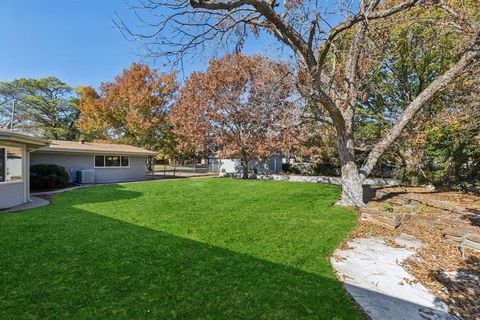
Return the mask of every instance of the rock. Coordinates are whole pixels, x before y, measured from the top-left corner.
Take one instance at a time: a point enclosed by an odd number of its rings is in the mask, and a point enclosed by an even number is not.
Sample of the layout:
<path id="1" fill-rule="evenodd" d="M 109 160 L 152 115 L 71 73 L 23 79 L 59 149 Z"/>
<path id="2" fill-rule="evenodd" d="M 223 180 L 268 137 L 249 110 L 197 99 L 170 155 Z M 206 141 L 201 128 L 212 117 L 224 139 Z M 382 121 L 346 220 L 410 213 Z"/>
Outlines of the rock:
<path id="1" fill-rule="evenodd" d="M 478 242 L 472 241 L 470 240 L 468 234 L 466 237 L 462 238 L 460 245 L 462 249 L 465 248 L 469 248 L 478 251 L 480 251 L 480 243 Z"/>
<path id="2" fill-rule="evenodd" d="M 468 227 L 462 227 L 464 228 L 459 227 L 457 228 L 447 228 L 443 230 L 443 234 L 452 237 L 462 238 L 464 235 L 468 234 L 475 235 L 479 233 L 480 231 L 478 231 L 474 228 Z"/>
<path id="3" fill-rule="evenodd" d="M 480 231 L 469 229 L 463 228 L 465 229 L 457 228 L 444 229 L 444 237 L 448 240 L 452 241 L 458 245 L 462 247 L 469 248 L 480 251 Z"/>
<path id="4" fill-rule="evenodd" d="M 448 235 L 444 235 L 445 239 L 449 240 L 450 243 L 455 244 L 457 245 L 461 243 L 462 239 L 461 237 L 456 237 Z"/>
<path id="5" fill-rule="evenodd" d="M 411 202 L 407 199 L 405 199 L 401 197 L 395 197 L 390 200 L 390 202 L 391 202 L 398 205 L 403 206 L 407 205 Z"/>
<path id="6" fill-rule="evenodd" d="M 361 219 L 387 228 L 394 229 L 398 227 L 401 223 L 403 217 L 401 215 L 390 212 L 386 212 L 375 208 L 364 208 L 362 210 Z"/>
<path id="7" fill-rule="evenodd" d="M 418 206 L 418 205 L 410 203 L 406 203 L 408 204 L 405 204 L 401 207 L 408 209 L 413 210 L 417 208 Z"/>
<path id="8" fill-rule="evenodd" d="M 422 247 L 422 243 L 416 238 L 414 236 L 403 233 L 393 239 L 391 239 L 399 245 L 404 246 L 408 248 L 418 249 Z"/>
<path id="9" fill-rule="evenodd" d="M 467 209 L 459 206 L 455 203 L 450 201 L 439 200 L 433 199 L 425 199 L 421 201 L 423 202 L 427 205 L 453 212 L 463 214 L 463 213 L 467 213 L 469 211 Z"/>
<path id="10" fill-rule="evenodd" d="M 471 241 L 475 242 L 480 243 L 480 232 L 478 233 L 469 233 L 467 236 L 467 238 Z"/>
<path id="11" fill-rule="evenodd" d="M 434 220 L 430 220 L 422 218 L 419 218 L 415 220 L 415 224 L 425 226 L 431 228 L 436 228 L 438 224 L 439 223 Z"/>

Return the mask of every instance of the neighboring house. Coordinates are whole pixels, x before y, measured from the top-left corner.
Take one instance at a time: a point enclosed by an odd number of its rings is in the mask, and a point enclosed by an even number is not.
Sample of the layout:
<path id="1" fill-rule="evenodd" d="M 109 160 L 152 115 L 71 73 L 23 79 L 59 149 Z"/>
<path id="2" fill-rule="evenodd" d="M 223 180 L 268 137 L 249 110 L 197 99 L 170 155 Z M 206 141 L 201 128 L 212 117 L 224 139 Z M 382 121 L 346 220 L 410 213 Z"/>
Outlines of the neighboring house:
<path id="1" fill-rule="evenodd" d="M 127 145 L 97 143 L 60 141 L 50 141 L 36 138 L 23 134 L 0 129 L 0 210 L 20 205 L 30 200 L 30 166 L 36 164 L 54 164 L 64 167 L 70 176 L 70 182 L 76 182 L 78 171 L 86 170 L 92 173 L 93 182 L 98 183 L 144 180 L 146 176 L 146 156 L 156 156 L 155 152 Z"/>
<path id="2" fill-rule="evenodd" d="M 282 157 L 279 155 L 273 155 L 268 158 L 264 160 L 259 160 L 249 161 L 248 165 L 250 169 L 256 169 L 258 174 L 266 174 L 277 173 L 282 171 Z M 240 159 L 210 159 L 209 161 L 210 167 L 212 171 L 217 172 L 221 175 L 232 174 L 241 174 L 242 172 L 241 162 Z"/>
<path id="3" fill-rule="evenodd" d="M 84 170 L 93 171 L 93 178 L 95 183 L 119 182 L 144 180 L 146 176 L 146 157 L 156 155 L 156 153 L 148 150 L 127 145 L 100 143 L 93 143 L 81 141 L 77 142 L 52 140 L 49 145 L 39 149 L 31 154 L 31 165 L 38 164 L 55 164 L 64 167 L 70 176 L 70 182 L 76 182 L 77 178 L 78 172 Z"/>
<path id="4" fill-rule="evenodd" d="M 28 202 L 30 198 L 29 174 L 30 158 L 32 151 L 47 145 L 48 141 L 13 132 L 0 129 L 0 209 L 9 208 Z"/>

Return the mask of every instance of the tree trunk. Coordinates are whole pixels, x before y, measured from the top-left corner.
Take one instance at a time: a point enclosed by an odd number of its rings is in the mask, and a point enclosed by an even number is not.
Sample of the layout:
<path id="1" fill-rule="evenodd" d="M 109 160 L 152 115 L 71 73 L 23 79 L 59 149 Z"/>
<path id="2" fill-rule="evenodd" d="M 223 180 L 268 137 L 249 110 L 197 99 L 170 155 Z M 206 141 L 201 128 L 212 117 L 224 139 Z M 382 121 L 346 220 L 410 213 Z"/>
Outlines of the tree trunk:
<path id="1" fill-rule="evenodd" d="M 363 185 L 364 177 L 360 174 L 355 161 L 354 147 L 353 130 L 349 133 L 337 127 L 337 147 L 341 168 L 341 180 L 342 188 L 341 199 L 336 204 L 341 206 L 362 207 L 366 206 L 363 200 Z"/>
<path id="2" fill-rule="evenodd" d="M 249 175 L 248 164 L 248 157 L 246 152 L 242 150 L 241 153 L 241 159 L 242 175 L 242 179 L 248 179 Z"/>
<path id="3" fill-rule="evenodd" d="M 341 200 L 335 204 L 342 206 L 359 207 L 364 207 L 365 205 L 363 198 L 363 179 L 358 172 L 357 165 L 353 165 L 347 164 L 342 166 L 341 170 L 342 172 L 341 179 L 342 177 L 342 187 Z"/>
<path id="4" fill-rule="evenodd" d="M 148 156 L 147 159 L 148 171 L 153 171 L 153 156 Z"/>

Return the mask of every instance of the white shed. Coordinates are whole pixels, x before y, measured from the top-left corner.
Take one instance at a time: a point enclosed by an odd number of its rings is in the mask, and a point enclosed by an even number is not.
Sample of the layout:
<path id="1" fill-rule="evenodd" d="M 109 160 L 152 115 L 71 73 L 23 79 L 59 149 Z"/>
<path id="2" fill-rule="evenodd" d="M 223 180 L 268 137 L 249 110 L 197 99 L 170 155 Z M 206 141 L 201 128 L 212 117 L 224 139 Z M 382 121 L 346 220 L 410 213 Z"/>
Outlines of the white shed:
<path id="1" fill-rule="evenodd" d="M 277 173 L 282 171 L 282 156 L 275 154 L 265 159 L 259 160 L 255 160 L 249 161 L 248 165 L 250 169 L 256 169 L 258 174 L 266 174 Z M 219 173 L 220 175 L 233 174 L 241 174 L 242 172 L 241 162 L 240 159 L 218 159 Z"/>

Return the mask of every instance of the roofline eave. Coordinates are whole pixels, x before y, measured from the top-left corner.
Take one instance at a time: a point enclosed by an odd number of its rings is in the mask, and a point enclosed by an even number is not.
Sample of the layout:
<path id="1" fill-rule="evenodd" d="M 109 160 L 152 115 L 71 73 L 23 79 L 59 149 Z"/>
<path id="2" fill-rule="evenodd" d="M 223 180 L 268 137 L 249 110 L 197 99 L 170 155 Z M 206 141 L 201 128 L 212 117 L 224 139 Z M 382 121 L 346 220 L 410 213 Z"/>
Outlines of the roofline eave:
<path id="1" fill-rule="evenodd" d="M 93 155 L 97 154 L 124 155 L 150 156 L 154 156 L 158 154 L 152 151 L 142 152 L 121 151 L 103 150 L 93 150 L 89 149 L 83 150 L 76 149 L 56 148 L 50 148 L 41 148 L 34 151 L 34 153 L 59 153 L 66 154 L 64 153 L 71 154 L 88 154 Z"/>

